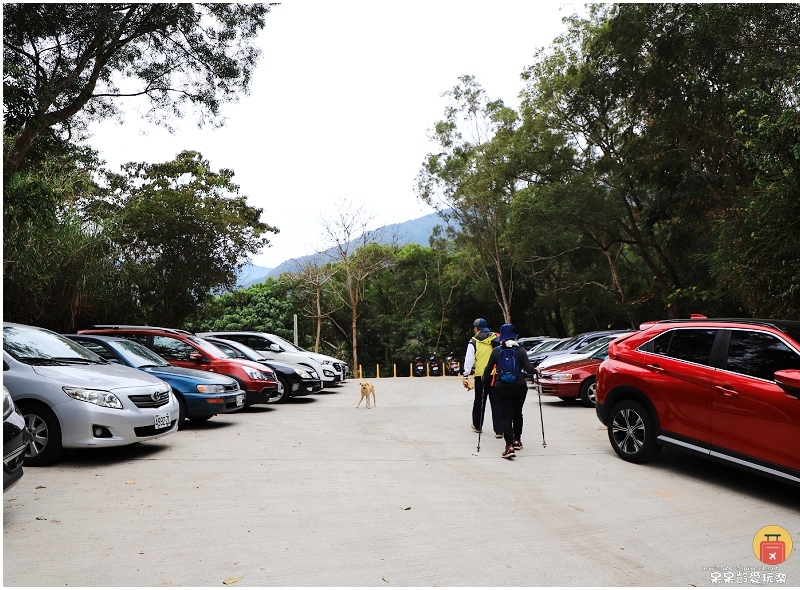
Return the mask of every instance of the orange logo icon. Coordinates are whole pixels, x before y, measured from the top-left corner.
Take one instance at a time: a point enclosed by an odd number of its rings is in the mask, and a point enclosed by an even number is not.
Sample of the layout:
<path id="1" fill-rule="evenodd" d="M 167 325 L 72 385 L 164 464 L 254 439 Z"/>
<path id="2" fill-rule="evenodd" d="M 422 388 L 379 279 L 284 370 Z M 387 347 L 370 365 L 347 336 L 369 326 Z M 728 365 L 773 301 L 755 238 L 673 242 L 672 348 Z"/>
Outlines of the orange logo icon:
<path id="1" fill-rule="evenodd" d="M 753 543 L 754 552 L 757 558 L 763 563 L 769 565 L 777 565 L 782 563 L 790 556 L 792 549 L 792 541 L 791 537 L 787 531 L 781 527 L 772 525 L 761 528 L 754 538 Z"/>

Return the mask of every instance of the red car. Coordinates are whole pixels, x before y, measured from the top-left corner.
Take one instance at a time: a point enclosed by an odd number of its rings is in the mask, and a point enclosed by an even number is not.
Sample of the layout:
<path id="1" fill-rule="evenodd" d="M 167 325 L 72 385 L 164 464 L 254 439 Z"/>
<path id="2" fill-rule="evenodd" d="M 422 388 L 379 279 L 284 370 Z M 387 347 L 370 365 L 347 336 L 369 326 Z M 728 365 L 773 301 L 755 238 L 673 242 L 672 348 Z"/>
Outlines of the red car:
<path id="1" fill-rule="evenodd" d="M 694 315 L 692 319 L 651 322 L 642 325 L 640 331 L 610 343 L 608 357 L 600 366 L 597 379 L 596 414 L 607 428 L 610 445 L 620 457 L 630 462 L 641 463 L 653 459 L 665 445 L 800 486 L 800 321 L 737 319 L 711 319 Z"/>
<path id="2" fill-rule="evenodd" d="M 177 329 L 143 326 L 113 325 L 96 325 L 90 329 L 80 330 L 77 334 L 95 334 L 119 336 L 133 340 L 152 350 L 173 365 L 188 368 L 208 371 L 231 377 L 237 381 L 246 393 L 245 405 L 264 404 L 278 401 L 281 395 L 277 378 L 273 370 L 253 361 L 232 358 L 212 344 L 187 331 Z"/>
<path id="3" fill-rule="evenodd" d="M 596 377 L 600 364 L 606 357 L 607 346 L 599 353 L 587 359 L 578 360 L 550 366 L 540 371 L 537 381 L 541 394 L 555 396 L 565 401 L 569 401 L 577 399 L 586 407 L 595 407 Z"/>

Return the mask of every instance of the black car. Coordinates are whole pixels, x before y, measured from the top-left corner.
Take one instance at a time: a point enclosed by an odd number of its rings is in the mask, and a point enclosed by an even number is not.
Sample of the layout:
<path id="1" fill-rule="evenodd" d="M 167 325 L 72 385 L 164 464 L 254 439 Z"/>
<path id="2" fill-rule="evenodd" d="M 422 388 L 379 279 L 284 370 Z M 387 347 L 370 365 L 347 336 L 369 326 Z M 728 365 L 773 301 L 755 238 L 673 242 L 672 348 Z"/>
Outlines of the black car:
<path id="1" fill-rule="evenodd" d="M 23 463 L 28 437 L 25 421 L 22 415 L 16 408 L 8 389 L 4 385 L 3 390 L 3 413 L 4 419 L 3 423 L 4 445 L 4 492 L 18 482 L 23 475 Z"/>
<path id="2" fill-rule="evenodd" d="M 291 364 L 264 358 L 259 352 L 241 343 L 231 340 L 212 337 L 203 338 L 234 358 L 241 358 L 267 365 L 274 370 L 283 390 L 277 403 L 284 403 L 291 397 L 305 396 L 323 390 L 323 384 L 315 370 L 304 365 Z"/>

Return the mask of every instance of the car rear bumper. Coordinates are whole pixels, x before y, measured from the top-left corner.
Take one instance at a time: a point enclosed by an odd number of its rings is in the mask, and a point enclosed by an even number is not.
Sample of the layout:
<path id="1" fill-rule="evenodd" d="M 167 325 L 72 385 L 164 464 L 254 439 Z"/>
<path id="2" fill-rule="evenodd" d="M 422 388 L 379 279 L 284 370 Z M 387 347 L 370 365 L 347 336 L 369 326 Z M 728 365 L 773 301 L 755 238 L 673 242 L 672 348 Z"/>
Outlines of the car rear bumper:
<path id="1" fill-rule="evenodd" d="M 3 428 L 4 442 L 3 473 L 3 490 L 6 491 L 19 481 L 23 475 L 23 463 L 28 434 L 25 425 L 24 419 L 16 410 L 4 422 Z"/>

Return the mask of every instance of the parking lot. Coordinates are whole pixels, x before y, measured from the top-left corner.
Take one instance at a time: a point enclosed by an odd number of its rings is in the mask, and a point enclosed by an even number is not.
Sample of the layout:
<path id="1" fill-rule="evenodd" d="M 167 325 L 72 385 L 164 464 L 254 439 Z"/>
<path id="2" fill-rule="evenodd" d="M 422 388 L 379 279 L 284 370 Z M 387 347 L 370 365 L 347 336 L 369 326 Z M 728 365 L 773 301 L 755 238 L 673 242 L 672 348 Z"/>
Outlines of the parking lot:
<path id="1" fill-rule="evenodd" d="M 54 467 L 26 468 L 24 478 L 4 495 L 4 586 L 616 586 L 712 586 L 717 572 L 761 572 L 764 567 L 752 550 L 755 534 L 766 525 L 781 525 L 800 544 L 800 505 L 797 488 L 665 449 L 654 463 L 638 467 L 616 457 L 592 409 L 543 397 L 544 448 L 537 395 L 531 389 L 525 407 L 524 449 L 511 461 L 500 458 L 504 443 L 487 434 L 477 450 L 478 435 L 469 430 L 472 393 L 464 390 L 458 377 L 375 379 L 377 408 L 355 407 L 359 400 L 357 381 L 282 405 L 258 406 L 188 427 L 162 439 L 116 449 L 74 452 Z M 800 553 L 798 549 L 762 583 L 752 585 L 800 586 Z"/>

